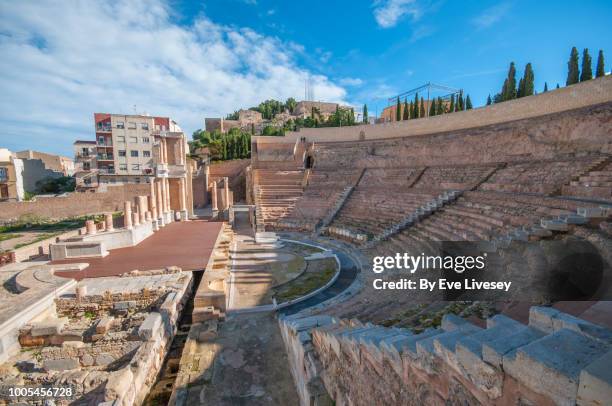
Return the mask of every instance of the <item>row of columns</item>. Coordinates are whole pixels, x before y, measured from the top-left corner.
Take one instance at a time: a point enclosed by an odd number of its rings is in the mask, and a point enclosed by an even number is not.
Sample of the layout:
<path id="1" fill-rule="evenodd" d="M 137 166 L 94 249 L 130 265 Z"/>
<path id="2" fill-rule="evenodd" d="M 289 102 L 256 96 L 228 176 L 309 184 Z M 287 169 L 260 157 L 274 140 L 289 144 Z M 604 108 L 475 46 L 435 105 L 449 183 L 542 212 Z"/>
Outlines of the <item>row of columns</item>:
<path id="1" fill-rule="evenodd" d="M 219 211 L 218 192 L 218 182 L 213 180 L 211 188 L 211 201 L 213 216 L 216 216 Z M 231 206 L 229 190 L 229 181 L 228 177 L 223 177 L 223 184 L 224 184 L 222 204 L 221 210 L 227 210 Z"/>

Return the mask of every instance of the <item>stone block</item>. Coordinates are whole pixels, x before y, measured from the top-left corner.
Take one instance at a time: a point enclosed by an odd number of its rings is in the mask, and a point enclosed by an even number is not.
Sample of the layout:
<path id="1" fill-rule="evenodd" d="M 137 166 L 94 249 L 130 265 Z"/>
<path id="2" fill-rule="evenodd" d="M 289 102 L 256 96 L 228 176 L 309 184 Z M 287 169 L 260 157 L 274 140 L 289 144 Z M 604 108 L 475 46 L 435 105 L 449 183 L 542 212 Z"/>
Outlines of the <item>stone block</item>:
<path id="1" fill-rule="evenodd" d="M 109 331 L 112 326 L 114 322 L 114 317 L 110 316 L 106 317 L 104 317 L 100 319 L 96 325 L 95 329 L 97 334 L 104 334 Z"/>
<path id="2" fill-rule="evenodd" d="M 104 401 L 121 400 L 126 395 L 131 386 L 134 377 L 129 366 L 113 372 L 109 376 L 105 386 L 104 397 Z"/>
<path id="3" fill-rule="evenodd" d="M 444 315 L 441 322 L 441 326 L 442 330 L 447 331 L 452 331 L 456 330 L 460 327 L 471 323 L 465 319 L 461 317 L 451 313 Z"/>
<path id="4" fill-rule="evenodd" d="M 120 301 L 113 304 L 113 309 L 116 310 L 126 310 L 137 307 L 137 302 L 135 301 Z"/>
<path id="5" fill-rule="evenodd" d="M 488 363 L 497 368 L 501 368 L 504 355 L 516 349 L 540 338 L 545 334 L 540 331 L 529 327 L 525 327 L 505 337 L 500 338 L 482 344 L 482 352 L 483 360 Z"/>
<path id="6" fill-rule="evenodd" d="M 162 316 L 158 313 L 154 312 L 149 314 L 141 325 L 138 330 L 138 336 L 143 340 L 148 340 L 152 338 L 155 334 L 161 327 L 162 323 Z"/>
<path id="7" fill-rule="evenodd" d="M 57 319 L 48 319 L 41 322 L 37 323 L 32 326 L 31 335 L 34 337 L 53 335 L 61 334 L 61 331 L 68 320 L 67 318 L 59 318 Z"/>
<path id="8" fill-rule="evenodd" d="M 77 358 L 62 358 L 60 359 L 48 359 L 43 361 L 43 369 L 48 372 L 51 371 L 62 371 L 76 369 L 80 367 L 80 364 Z"/>
<path id="9" fill-rule="evenodd" d="M 586 218 L 604 218 L 606 217 L 606 213 L 604 209 L 600 207 L 580 207 L 578 208 L 577 209 L 577 214 Z"/>
<path id="10" fill-rule="evenodd" d="M 577 397 L 577 405 L 583 405 L 596 406 L 608 404 L 612 399 L 612 351 L 608 351 L 606 354 L 596 360 L 581 371 L 579 381 L 579 385 Z"/>
<path id="11" fill-rule="evenodd" d="M 95 356 L 95 365 L 99 366 L 103 366 L 107 365 L 111 363 L 115 360 L 113 356 L 107 353 L 101 353 Z"/>
<path id="12" fill-rule="evenodd" d="M 589 338 L 571 330 L 564 329 L 538 339 L 503 356 L 503 368 L 505 372 L 535 392 L 548 396 L 556 403 L 562 405 L 572 405 L 576 404 L 579 377 L 582 370 L 590 364 L 608 352 L 609 346 L 601 342 Z"/>

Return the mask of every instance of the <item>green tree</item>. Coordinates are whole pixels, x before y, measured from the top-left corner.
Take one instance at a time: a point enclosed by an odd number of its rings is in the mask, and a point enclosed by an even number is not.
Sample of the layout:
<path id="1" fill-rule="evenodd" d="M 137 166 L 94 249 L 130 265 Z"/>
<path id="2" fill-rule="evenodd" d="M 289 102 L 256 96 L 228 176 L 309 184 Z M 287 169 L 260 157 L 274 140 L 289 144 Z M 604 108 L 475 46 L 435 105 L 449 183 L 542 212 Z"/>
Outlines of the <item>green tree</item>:
<path id="1" fill-rule="evenodd" d="M 517 98 L 523 97 L 525 89 L 524 88 L 524 79 L 522 78 L 519 79 L 519 84 L 517 90 Z"/>
<path id="2" fill-rule="evenodd" d="M 588 47 L 583 50 L 582 66 L 580 78 L 581 83 L 583 81 L 591 80 L 593 78 L 592 67 L 592 59 L 588 51 Z"/>
<path id="3" fill-rule="evenodd" d="M 547 92 L 548 90 L 547 82 L 546 81 L 544 87 L 543 92 Z"/>
<path id="4" fill-rule="evenodd" d="M 441 115 L 445 113 L 445 107 L 444 102 L 441 97 L 438 97 L 437 101 L 436 112 L 437 115 Z"/>
<path id="5" fill-rule="evenodd" d="M 487 96 L 486 105 L 489 106 L 492 104 L 492 100 L 490 94 Z"/>
<path id="6" fill-rule="evenodd" d="M 473 108 L 471 100 L 469 94 L 466 97 L 465 106 L 467 110 L 471 110 Z"/>
<path id="7" fill-rule="evenodd" d="M 457 101 L 456 106 L 456 111 L 460 111 L 464 110 L 464 109 L 463 90 L 460 90 Z"/>
<path id="8" fill-rule="evenodd" d="M 451 95 L 450 99 L 449 112 L 454 112 L 455 100 L 454 94 L 452 95 Z"/>
<path id="9" fill-rule="evenodd" d="M 401 119 L 401 104 L 399 96 L 397 99 L 396 108 L 396 121 L 400 121 Z"/>
<path id="10" fill-rule="evenodd" d="M 364 104 L 363 109 L 363 123 L 368 123 L 368 111 L 367 104 Z"/>
<path id="11" fill-rule="evenodd" d="M 596 76 L 597 78 L 605 76 L 604 58 L 603 51 L 599 50 L 597 62 L 596 71 Z"/>
<path id="12" fill-rule="evenodd" d="M 286 100 L 285 105 L 286 109 L 291 113 L 293 113 L 297 105 L 297 104 L 296 100 L 292 97 L 291 97 Z"/>
<path id="13" fill-rule="evenodd" d="M 559 89 L 560 88 L 559 83 L 557 83 L 556 88 L 557 89 Z"/>
<path id="14" fill-rule="evenodd" d="M 420 106 L 419 117 L 423 118 L 424 116 L 425 118 L 425 105 L 423 97 L 421 97 Z"/>
<path id="15" fill-rule="evenodd" d="M 403 106 L 403 112 L 402 117 L 403 115 L 403 120 L 407 120 L 410 118 L 409 115 L 409 106 L 407 100 L 407 98 L 405 98 Z"/>
<path id="16" fill-rule="evenodd" d="M 568 62 L 568 73 L 566 83 L 566 85 L 570 85 L 578 83 L 579 79 L 579 71 L 578 62 L 579 58 L 577 48 L 573 46 L 570 54 L 570 58 Z"/>
<path id="17" fill-rule="evenodd" d="M 413 118 L 419 118 L 419 98 L 418 91 L 415 95 L 412 114 Z"/>
<path id="18" fill-rule="evenodd" d="M 436 114 L 436 100 L 434 99 L 435 100 L 430 100 L 428 101 L 430 105 L 429 112 L 429 116 L 435 116 Z"/>
<path id="19" fill-rule="evenodd" d="M 523 80 L 524 88 L 523 92 L 523 96 L 529 96 L 534 94 L 534 79 L 535 79 L 533 70 L 531 62 L 526 64 L 524 74 Z"/>
<path id="20" fill-rule="evenodd" d="M 516 90 L 516 71 L 514 62 L 511 62 L 508 72 L 507 78 L 505 79 L 501 94 L 501 101 L 505 101 L 515 99 L 517 91 Z"/>

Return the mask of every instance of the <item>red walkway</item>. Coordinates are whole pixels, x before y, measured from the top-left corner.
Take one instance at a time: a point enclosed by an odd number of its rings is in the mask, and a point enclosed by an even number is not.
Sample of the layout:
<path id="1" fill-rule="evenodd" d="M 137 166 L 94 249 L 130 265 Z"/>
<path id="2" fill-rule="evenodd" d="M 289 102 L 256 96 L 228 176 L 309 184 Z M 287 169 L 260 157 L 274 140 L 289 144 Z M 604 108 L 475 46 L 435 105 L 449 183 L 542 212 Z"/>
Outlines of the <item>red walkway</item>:
<path id="1" fill-rule="evenodd" d="M 81 272 L 57 272 L 57 276 L 70 277 L 77 279 L 117 275 L 134 270 L 147 270 L 160 269 L 170 266 L 177 266 L 185 270 L 196 270 L 205 268 L 213 249 L 214 245 L 223 223 L 198 220 L 186 222 L 178 222 L 172 223 L 161 229 L 136 246 L 112 250 L 109 255 L 103 258 L 54 261 L 53 264 L 88 262 L 90 266 Z"/>

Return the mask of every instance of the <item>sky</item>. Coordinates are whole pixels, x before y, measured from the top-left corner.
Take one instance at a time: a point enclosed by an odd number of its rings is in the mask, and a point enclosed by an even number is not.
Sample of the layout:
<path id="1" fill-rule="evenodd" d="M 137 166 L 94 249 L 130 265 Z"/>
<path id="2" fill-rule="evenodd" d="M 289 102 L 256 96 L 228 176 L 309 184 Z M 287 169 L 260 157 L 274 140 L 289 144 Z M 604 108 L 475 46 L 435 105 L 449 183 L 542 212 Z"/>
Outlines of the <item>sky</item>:
<path id="1" fill-rule="evenodd" d="M 203 1 L 153 0 L 27 1 L 0 0 L 0 146 L 16 151 L 30 149 L 72 156 L 72 142 L 77 139 L 94 139 L 93 112 L 171 116 L 189 136 L 204 125 L 204 118 L 223 116 L 235 110 L 254 106 L 266 99 L 304 98 L 304 82 L 310 77 L 316 100 L 345 103 L 359 109 L 367 102 L 370 113 L 380 113 L 388 98 L 428 82 L 464 89 L 476 107 L 485 104 L 487 95 L 499 92 L 510 62 L 515 61 L 519 75 L 528 61 L 534 66 L 536 90 L 541 91 L 546 80 L 550 88 L 565 83 L 570 47 L 589 48 L 594 67 L 599 48 L 608 57 L 605 68 L 610 71 L 612 64 L 612 41 L 607 29 L 612 18 L 612 1 L 556 1 L 346 0 L 323 1 L 213 0 Z"/>

